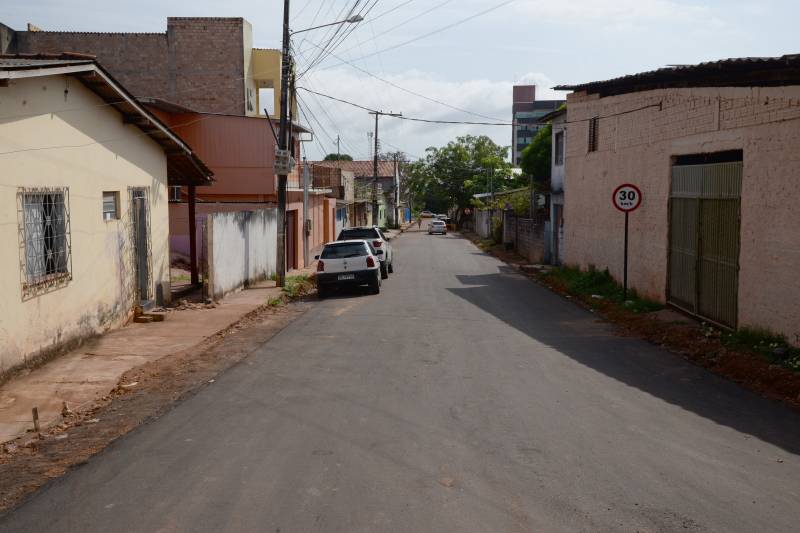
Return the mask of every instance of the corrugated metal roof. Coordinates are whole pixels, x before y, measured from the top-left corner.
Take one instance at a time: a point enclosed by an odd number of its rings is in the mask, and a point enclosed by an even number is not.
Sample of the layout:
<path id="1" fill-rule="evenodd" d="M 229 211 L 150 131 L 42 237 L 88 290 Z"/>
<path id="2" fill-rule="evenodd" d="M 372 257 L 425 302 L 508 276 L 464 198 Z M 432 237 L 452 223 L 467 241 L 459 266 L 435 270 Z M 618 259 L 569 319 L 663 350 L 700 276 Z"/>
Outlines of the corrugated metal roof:
<path id="1" fill-rule="evenodd" d="M 552 89 L 559 90 L 585 91 L 607 95 L 669 87 L 750 86 L 780 86 L 800 83 L 800 54 L 791 54 L 778 57 L 754 57 L 732 58 L 689 65 L 672 65 L 658 69 L 611 79 L 571 85 L 559 85 Z"/>

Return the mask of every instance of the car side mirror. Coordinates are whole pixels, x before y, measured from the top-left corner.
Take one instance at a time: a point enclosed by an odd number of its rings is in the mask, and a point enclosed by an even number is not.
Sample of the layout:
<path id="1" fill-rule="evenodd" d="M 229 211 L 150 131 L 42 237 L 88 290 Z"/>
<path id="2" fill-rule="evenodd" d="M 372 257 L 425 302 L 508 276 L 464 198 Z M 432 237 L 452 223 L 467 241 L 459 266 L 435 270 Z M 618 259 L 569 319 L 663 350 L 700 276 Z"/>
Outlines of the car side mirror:
<path id="1" fill-rule="evenodd" d="M 377 249 L 379 250 L 376 250 L 376 254 L 379 255 L 383 255 L 384 253 L 385 252 L 381 249 Z"/>
<path id="2" fill-rule="evenodd" d="M 315 260 L 319 260 L 320 256 L 319 255 L 315 255 Z"/>

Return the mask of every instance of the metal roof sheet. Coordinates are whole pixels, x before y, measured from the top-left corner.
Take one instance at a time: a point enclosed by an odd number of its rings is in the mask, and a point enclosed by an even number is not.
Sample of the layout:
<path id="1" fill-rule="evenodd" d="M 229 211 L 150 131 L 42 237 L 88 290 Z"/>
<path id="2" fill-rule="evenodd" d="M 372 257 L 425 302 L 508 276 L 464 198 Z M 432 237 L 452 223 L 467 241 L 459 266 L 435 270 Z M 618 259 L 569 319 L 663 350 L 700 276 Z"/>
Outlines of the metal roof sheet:
<path id="1" fill-rule="evenodd" d="M 669 87 L 750 86 L 774 86 L 796 84 L 800 83 L 800 54 L 791 54 L 778 57 L 753 57 L 733 58 L 704 62 L 692 65 L 672 65 L 662 68 L 605 80 L 569 85 L 559 85 L 552 89 L 559 90 L 585 91 L 607 95 Z"/>

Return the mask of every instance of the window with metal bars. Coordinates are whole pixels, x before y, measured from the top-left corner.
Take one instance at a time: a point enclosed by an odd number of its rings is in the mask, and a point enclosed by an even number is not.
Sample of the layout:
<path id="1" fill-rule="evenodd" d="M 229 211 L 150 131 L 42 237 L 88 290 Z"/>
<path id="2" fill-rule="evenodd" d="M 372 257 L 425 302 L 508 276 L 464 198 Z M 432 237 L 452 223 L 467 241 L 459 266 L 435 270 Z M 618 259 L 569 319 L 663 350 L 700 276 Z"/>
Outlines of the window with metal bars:
<path id="1" fill-rule="evenodd" d="M 589 124 L 588 152 L 592 152 L 597 151 L 598 144 L 599 124 L 599 117 L 594 117 L 590 119 Z"/>
<path id="2" fill-rule="evenodd" d="M 24 246 L 24 281 L 26 286 L 34 286 L 70 277 L 70 240 L 68 194 L 68 188 L 59 189 L 38 189 L 21 191 L 22 223 L 21 229 Z"/>
<path id="3" fill-rule="evenodd" d="M 119 219 L 119 191 L 103 191 L 103 220 L 108 221 L 116 219 Z"/>

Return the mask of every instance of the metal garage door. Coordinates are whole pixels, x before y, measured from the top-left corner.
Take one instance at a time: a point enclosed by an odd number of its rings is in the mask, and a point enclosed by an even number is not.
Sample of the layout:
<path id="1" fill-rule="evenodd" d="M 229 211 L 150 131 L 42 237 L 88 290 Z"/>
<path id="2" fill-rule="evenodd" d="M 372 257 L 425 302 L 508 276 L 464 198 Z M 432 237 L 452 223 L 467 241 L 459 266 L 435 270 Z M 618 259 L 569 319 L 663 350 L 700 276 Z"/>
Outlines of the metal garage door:
<path id="1" fill-rule="evenodd" d="M 725 326 L 736 327 L 737 320 L 740 225 L 739 217 L 742 176 L 742 161 L 723 163 L 673 166 L 670 202 L 670 232 L 668 298 L 671 304 Z"/>

